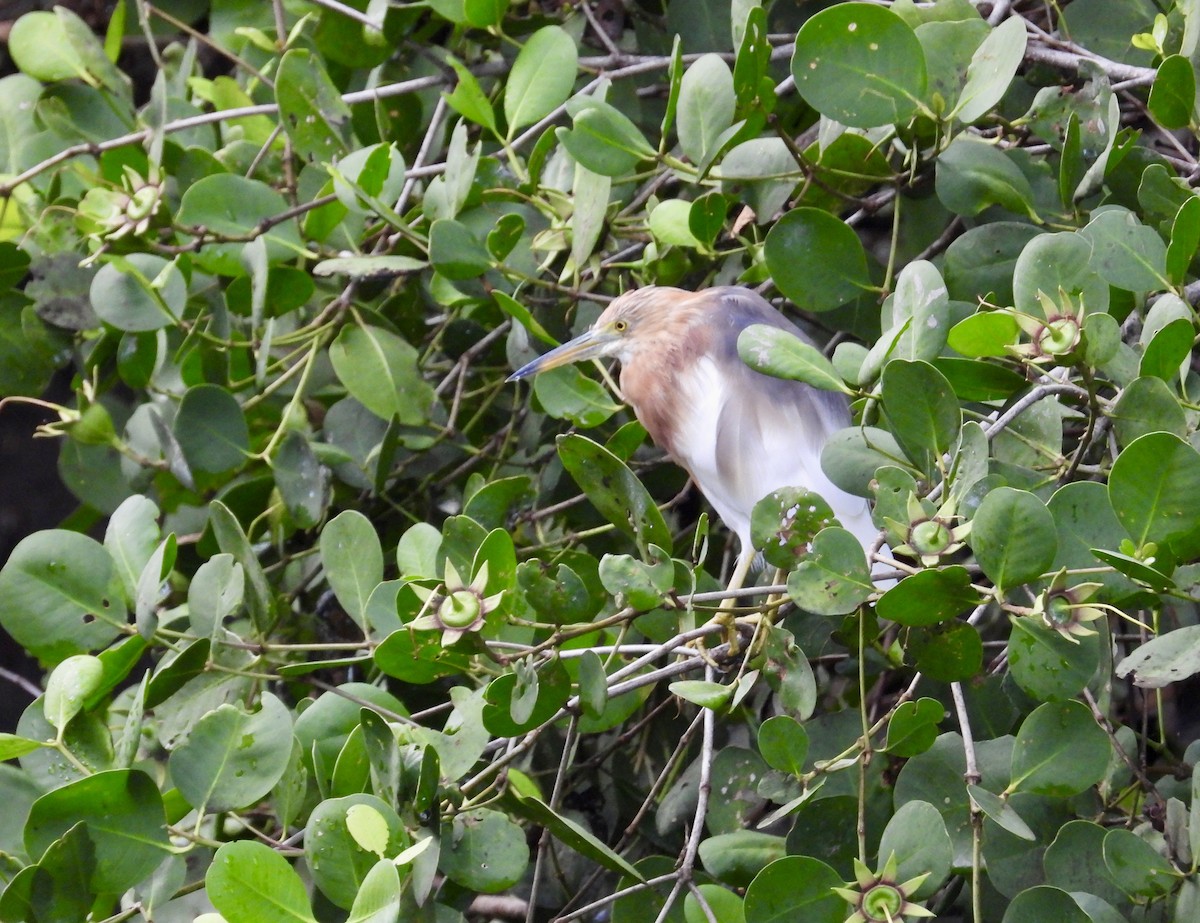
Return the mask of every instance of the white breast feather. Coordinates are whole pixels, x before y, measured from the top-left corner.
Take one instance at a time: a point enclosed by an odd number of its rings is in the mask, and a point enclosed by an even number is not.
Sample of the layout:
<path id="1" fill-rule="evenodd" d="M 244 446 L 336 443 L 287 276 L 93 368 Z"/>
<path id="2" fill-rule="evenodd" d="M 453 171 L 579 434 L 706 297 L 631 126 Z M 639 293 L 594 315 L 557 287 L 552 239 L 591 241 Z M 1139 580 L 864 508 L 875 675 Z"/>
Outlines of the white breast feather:
<path id="1" fill-rule="evenodd" d="M 678 377 L 685 420 L 676 430 L 675 451 L 726 526 L 740 537 L 744 551 L 750 547 L 749 512 L 757 501 L 775 489 L 788 486 L 802 487 L 822 495 L 841 523 L 868 547 L 877 533 L 864 499 L 848 494 L 831 483 L 819 465 L 822 446 L 831 434 L 849 423 L 820 405 L 816 413 L 803 414 L 797 405 L 772 403 L 766 391 L 739 395 L 731 407 L 727 381 L 711 358 L 703 356 Z"/>

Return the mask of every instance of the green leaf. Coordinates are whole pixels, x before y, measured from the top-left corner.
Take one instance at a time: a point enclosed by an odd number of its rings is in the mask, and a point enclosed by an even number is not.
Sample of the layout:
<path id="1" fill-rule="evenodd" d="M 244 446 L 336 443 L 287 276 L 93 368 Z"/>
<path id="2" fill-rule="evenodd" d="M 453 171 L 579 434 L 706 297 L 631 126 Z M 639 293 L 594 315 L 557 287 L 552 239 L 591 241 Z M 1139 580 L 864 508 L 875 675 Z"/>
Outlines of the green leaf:
<path id="1" fill-rule="evenodd" d="M 320 542 L 321 561 L 332 589 L 348 615 L 361 627 L 366 627 L 365 614 L 368 599 L 383 578 L 383 554 L 379 539 L 370 521 L 362 514 L 354 510 L 345 510 L 327 524 L 321 533 Z"/>
<path id="2" fill-rule="evenodd" d="M 594 98 L 586 98 L 568 105 L 568 111 L 573 115 L 573 126 L 571 130 L 559 128 L 556 133 L 561 143 L 577 162 L 592 172 L 609 177 L 620 177 L 630 172 L 638 162 L 654 156 L 655 152 L 632 120 L 610 104 Z"/>
<path id="3" fill-rule="evenodd" d="M 395 417 L 404 425 L 418 425 L 425 422 L 433 397 L 432 388 L 423 380 L 418 365 L 418 352 L 399 336 L 383 328 L 367 325 L 345 327 L 329 349 L 329 356 L 335 371 L 349 393 L 378 417 L 388 421 Z"/>
<path id="4" fill-rule="evenodd" d="M 1055 299 L 1060 289 L 1072 295 L 1077 304 L 1081 299 L 1086 311 L 1106 311 L 1109 303 L 1108 284 L 1088 266 L 1092 251 L 1091 242 L 1077 232 L 1038 235 L 1028 242 L 1017 259 L 1013 273 L 1014 304 L 1017 310 L 1035 316 L 1042 316 L 1042 310 L 1038 295 L 1039 291 Z"/>
<path id="5" fill-rule="evenodd" d="M 822 390 L 839 391 L 848 394 L 853 393 L 838 376 L 832 364 L 818 349 L 787 330 L 764 324 L 754 324 L 742 330 L 737 339 L 738 354 L 745 363 L 755 370 L 774 377 L 804 382 Z"/>
<path id="6" fill-rule="evenodd" d="M 1100 636 L 1090 636 L 1069 640 L 1037 620 L 1029 618 L 1013 618 L 1008 647 L 1008 657 L 1012 679 L 1028 694 L 1041 701 L 1062 701 L 1079 694 L 1095 673 L 1101 658 Z"/>
<path id="7" fill-rule="evenodd" d="M 320 58 L 306 49 L 292 47 L 280 59 L 275 77 L 275 92 L 281 121 L 297 154 L 308 160 L 328 162 L 336 159 L 346 152 L 345 136 L 351 114 L 325 69 Z"/>
<path id="8" fill-rule="evenodd" d="M 897 441 L 911 460 L 923 471 L 931 475 L 938 469 L 942 457 L 957 440 L 962 421 L 962 412 L 952 388 L 944 376 L 928 363 L 896 359 L 884 366 L 882 382 L 883 408 Z"/>
<path id="9" fill-rule="evenodd" d="M 673 546 L 671 534 L 653 499 L 640 482 L 619 458 L 597 443 L 580 435 L 573 434 L 559 437 L 557 441 L 559 456 L 564 466 L 602 515 L 619 530 L 635 541 L 644 557 L 652 543 L 668 550 Z"/>
<path id="10" fill-rule="evenodd" d="M 1166 243 L 1153 229 L 1143 225 L 1133 213 L 1123 208 L 1114 206 L 1095 213 L 1088 225 L 1077 232 L 1092 244 L 1090 267 L 1112 286 L 1141 293 L 1168 287 L 1166 276 Z"/>
<path id="11" fill-rule="evenodd" d="M 213 905 L 228 923 L 315 923 L 304 884 L 285 858 L 264 844 L 253 840 L 241 840 L 222 845 L 217 851 L 205 876 L 206 892 Z"/>
<path id="12" fill-rule="evenodd" d="M 1021 923 L 1033 920 L 1057 921 L 1055 923 L 1094 923 L 1091 917 L 1083 911 L 1070 894 L 1057 888 L 1039 885 L 1020 892 L 1008 905 L 1001 923 Z"/>
<path id="13" fill-rule="evenodd" d="M 449 218 L 438 218 L 430 228 L 429 247 L 430 259 L 435 269 L 449 280 L 465 280 L 474 278 L 488 271 L 492 266 L 493 261 L 484 243 L 465 224 Z"/>
<path id="14" fill-rule="evenodd" d="M 1092 915 L 1094 920 L 1114 923 L 1112 904 L 1123 905 L 1126 899 L 1115 884 L 1102 860 L 1105 828 L 1091 821 L 1073 820 L 1064 821 L 1069 815 L 1059 814 L 1050 826 L 1039 818 L 1033 818 L 1043 840 L 1053 836 L 1053 840 L 1038 865 L 1045 868 L 1045 883 L 1068 889 L 1076 899 L 1087 898 L 1098 901 L 1108 913 L 1103 916 Z M 1045 800 L 1037 796 L 1018 796 L 1018 802 L 1034 804 Z M 1014 850 L 1031 850 L 1028 843 L 1011 843 Z M 1057 830 L 1053 828 L 1059 824 L 1063 825 Z M 1032 849 L 1038 851 L 1036 844 Z"/>
<path id="15" fill-rule="evenodd" d="M 860 540 L 845 529 L 830 527 L 820 531 L 813 540 L 811 550 L 788 577 L 788 595 L 802 609 L 821 615 L 846 615 L 856 610 L 870 595 L 874 589 L 866 556 Z"/>
<path id="16" fill-rule="evenodd" d="M 583 265 L 592 253 L 600 239 L 606 225 L 607 211 L 612 189 L 612 179 L 592 171 L 580 164 L 576 164 L 573 187 L 574 199 L 574 209 L 570 221 L 571 262 L 578 266 Z"/>
<path id="17" fill-rule="evenodd" d="M 733 123 L 736 101 L 733 76 L 729 67 L 721 57 L 715 54 L 706 54 L 691 63 L 683 74 L 678 100 L 677 129 L 680 145 L 685 155 L 695 164 L 702 167 L 710 163 L 718 153 L 722 136 Z"/>
<path id="18" fill-rule="evenodd" d="M 209 522 L 220 549 L 233 557 L 242 568 L 250 591 L 246 598 L 248 608 L 256 626 L 261 628 L 270 622 L 274 606 L 273 594 L 262 567 L 248 538 L 237 519 L 221 501 L 213 501 L 209 507 Z"/>
<path id="19" fill-rule="evenodd" d="M 1162 127 L 1172 130 L 1185 128 L 1189 125 L 1196 98 L 1195 76 L 1191 62 L 1184 55 L 1168 55 L 1158 67 L 1148 100 L 1148 107 L 1151 115 Z"/>
<path id="20" fill-rule="evenodd" d="M 781 772 L 790 773 L 798 777 L 803 774 L 803 769 L 809 746 L 809 737 L 803 726 L 794 718 L 789 715 L 775 715 L 767 720 L 758 728 L 757 741 L 760 753 L 769 766 Z"/>
<path id="21" fill-rule="evenodd" d="M 650 215 L 650 230 L 656 242 L 662 247 L 677 246 L 695 249 L 700 248 L 701 244 L 691 231 L 690 225 L 693 203 L 680 199 L 668 199 L 656 205 Z"/>
<path id="22" fill-rule="evenodd" d="M 802 308 L 815 311 L 827 311 L 853 300 L 870 287 L 865 251 L 855 232 L 842 221 L 825 211 L 803 207 L 790 210 L 768 232 L 763 252 L 767 266 L 776 285 L 787 298 Z M 806 254 L 805 260 L 796 259 L 796 254 Z"/>
<path id="23" fill-rule="evenodd" d="M 984 573 L 1003 591 L 1034 580 L 1050 569 L 1057 551 L 1057 533 L 1052 516 L 1038 497 L 1026 491 L 1003 487 L 988 493 L 973 517 L 970 544 Z"/>
<path id="24" fill-rule="evenodd" d="M 941 703 L 934 699 L 923 697 L 915 701 L 904 702 L 894 711 L 888 725 L 885 749 L 896 757 L 912 757 L 929 749 L 938 735 L 937 727 L 945 717 L 944 709 Z"/>
<path id="25" fill-rule="evenodd" d="M 443 825 L 439 870 L 458 885 L 471 890 L 486 893 L 497 893 L 505 890 L 520 880 L 526 869 L 528 857 L 524 831 L 504 814 L 484 807 L 456 814 L 452 822 Z"/>
<path id="26" fill-rule="evenodd" d="M 767 866 L 785 855 L 786 845 L 784 838 L 748 830 L 739 831 L 711 836 L 700 842 L 699 856 L 704 868 L 717 879 L 735 887 L 745 887 Z"/>
<path id="27" fill-rule="evenodd" d="M 15 64 L 28 75 L 47 82 L 77 78 L 92 87 L 103 87 L 117 100 L 128 96 L 129 82 L 127 77 L 113 65 L 92 28 L 71 9 L 64 7 L 55 7 L 53 12 L 30 12 L 22 16 L 13 24 L 8 43 Z"/>
<path id="28" fill-rule="evenodd" d="M 1012 753 L 1012 780 L 1007 790 L 1029 792 L 1056 797 L 1069 797 L 1084 791 L 1104 777 L 1110 756 L 1110 747 L 1107 735 L 1097 724 L 1088 708 L 1078 701 L 1041 704 L 1021 725 Z"/>
<path id="29" fill-rule="evenodd" d="M 49 11 L 33 11 L 19 17 L 12 25 L 8 43 L 14 63 L 22 72 L 40 81 L 49 82 L 79 78 L 90 82 L 94 80 L 88 72 L 71 44 L 62 19 Z"/>
<path id="30" fill-rule="evenodd" d="M 612 401 L 606 388 L 598 382 L 586 375 L 574 364 L 551 369 L 536 376 L 533 380 L 534 393 L 545 412 L 555 418 L 568 420 L 582 428 L 589 428 L 600 425 L 622 408 Z"/>
<path id="31" fill-rule="evenodd" d="M 176 323 L 183 314 L 187 299 L 187 285 L 176 264 L 154 254 L 134 253 L 124 257 L 115 257 L 103 265 L 92 279 L 89 296 L 93 309 L 100 318 L 120 330 L 135 332 L 156 330 Z"/>
<path id="32" fill-rule="evenodd" d="M 529 309 L 512 297 L 497 289 L 492 292 L 492 297 L 503 312 L 516 320 L 530 333 L 543 342 L 553 346 L 560 345 L 533 316 Z"/>
<path id="33" fill-rule="evenodd" d="M 549 830 L 557 839 L 586 858 L 613 871 L 640 881 L 644 880 L 640 872 L 617 853 L 575 821 L 554 811 L 540 799 L 514 790 L 509 791 L 516 804 L 515 809 L 530 821 Z"/>
<path id="34" fill-rule="evenodd" d="M 929 627 L 914 628 L 909 635 L 907 652 L 919 672 L 930 679 L 943 682 L 963 682 L 974 679 L 982 670 L 983 647 L 982 640 L 977 630 L 967 622 L 949 621 Z"/>
<path id="35" fill-rule="evenodd" d="M 260 224 L 285 212 L 290 207 L 282 195 L 264 183 L 231 173 L 218 173 L 201 178 L 184 190 L 175 219 L 177 225 L 187 228 L 204 228 L 206 242 L 196 253 L 195 258 L 198 264 L 207 271 L 226 276 L 237 276 L 245 272 L 241 259 L 244 242 L 211 242 L 213 237 L 252 238 L 262 236 L 266 242 L 268 262 L 275 263 L 294 258 L 302 249 L 295 220 L 281 221 L 268 230 L 260 232 Z"/>
<path id="36" fill-rule="evenodd" d="M 885 317 L 889 306 L 893 328 L 904 328 L 893 341 L 890 356 L 913 360 L 932 360 L 943 352 L 951 320 L 951 309 L 945 284 L 937 268 L 926 260 L 916 260 L 905 266 L 897 276 L 894 296 L 885 308 Z M 884 338 L 890 339 L 890 332 Z"/>
<path id="37" fill-rule="evenodd" d="M 104 544 L 120 574 L 128 603 L 136 597 L 138 579 L 159 541 L 160 533 L 158 524 L 159 510 L 156 504 L 145 496 L 135 495 L 124 501 L 111 516 L 105 532 Z"/>
<path id="38" fill-rule="evenodd" d="M 674 581 L 674 564 L 664 552 L 650 565 L 628 555 L 603 555 L 598 572 L 600 580 L 608 592 L 614 596 L 620 596 L 622 605 L 627 605 L 642 611 L 649 611 L 663 604 L 667 593 L 672 589 Z"/>
<path id="39" fill-rule="evenodd" d="M 1190 318 L 1176 318 L 1157 331 L 1146 345 L 1138 370 L 1140 376 L 1154 376 L 1168 383 L 1179 380 L 1184 373 L 1182 367 L 1191 355 L 1193 340 L 1195 336 L 1195 328 Z"/>
<path id="40" fill-rule="evenodd" d="M 1080 137 L 1079 113 L 1071 112 L 1063 135 L 1058 176 L 1058 187 L 1059 199 L 1066 208 L 1072 207 L 1086 167 Z"/>
<path id="41" fill-rule="evenodd" d="M 846 917 L 847 903 L 832 892 L 832 888 L 845 886 L 841 875 L 824 862 L 805 856 L 789 855 L 773 860 L 756 874 L 746 890 L 744 905 L 746 923 L 775 923 L 787 920 L 802 920 L 806 923 L 841 923 Z M 702 853 L 706 844 L 717 838 L 701 842 Z"/>
<path id="42" fill-rule="evenodd" d="M 1151 433 L 1137 439 L 1122 451 L 1113 465 L 1108 486 L 1109 499 L 1118 518 L 1139 548 L 1149 542 L 1170 542 L 1200 529 L 1200 509 L 1194 500 L 1200 493 L 1200 453 L 1178 437 L 1167 433 Z"/>
<path id="43" fill-rule="evenodd" d="M 1161 688 L 1200 672 L 1200 626 L 1191 625 L 1178 628 L 1153 638 L 1125 657 L 1116 667 L 1115 673 L 1118 678 L 1132 677 L 1135 685 L 1145 688 Z"/>
<path id="44" fill-rule="evenodd" d="M 817 494 L 800 487 L 784 487 L 772 491 L 756 503 L 751 514 L 751 540 L 754 547 L 762 551 L 768 563 L 781 568 L 790 568 L 809 553 L 813 540 L 820 531 L 837 523 L 828 503 Z"/>
<path id="45" fill-rule="evenodd" d="M 689 891 L 684 898 L 684 916 L 687 923 L 706 923 L 710 919 L 714 918 L 725 923 L 745 923 L 742 897 L 723 887 L 713 884 L 700 884 L 695 887 L 699 897 Z M 707 911 L 701 906 L 699 898 L 703 898 L 707 905 Z"/>
<path id="46" fill-rule="evenodd" d="M 803 651 L 794 641 L 793 636 L 784 629 L 776 627 L 768 634 L 764 650 L 766 656 L 765 677 L 768 685 L 780 699 L 781 707 L 801 720 L 810 718 L 816 706 L 817 696 L 816 680 L 811 666 Z"/>
<path id="47" fill-rule="evenodd" d="M 517 131 L 542 119 L 564 102 L 570 94 L 574 84 L 577 66 L 577 54 L 575 42 L 565 30 L 555 25 L 547 25 L 535 32 L 524 44 L 513 65 L 504 93 L 504 108 L 509 140 Z"/>
<path id="48" fill-rule="evenodd" d="M 751 826 L 759 816 L 766 800 L 757 791 L 758 784 L 768 773 L 768 767 L 760 755 L 752 749 L 734 746 L 720 748 L 713 759 L 710 775 L 715 792 L 723 793 L 723 797 L 714 798 L 710 801 L 706 824 L 711 834 L 739 832 Z M 731 685 L 735 691 L 732 700 L 734 707 L 754 684 L 754 677 L 748 674 Z"/>
<path id="49" fill-rule="evenodd" d="M 364 879 L 355 898 L 347 923 L 393 923 L 400 919 L 403 890 L 398 869 L 395 863 L 389 859 L 382 859 L 372 867 Z"/>
<path id="50" fill-rule="evenodd" d="M 286 510 L 292 521 L 301 529 L 311 529 L 322 520 L 329 501 L 329 470 L 321 464 L 308 440 L 300 432 L 292 431 L 281 442 L 272 462 L 275 483 Z"/>
<path id="51" fill-rule="evenodd" d="M 341 257 L 323 260 L 315 265 L 312 270 L 314 275 L 323 277 L 337 275 L 346 275 L 354 279 L 375 280 L 392 278 L 420 271 L 428 265 L 425 261 L 406 256 L 392 255 L 374 256 Z"/>
<path id="52" fill-rule="evenodd" d="M 1057 570 L 1063 567 L 1076 568 L 1096 566 L 1092 549 L 1098 547 L 1118 547 L 1125 534 L 1108 501 L 1105 485 L 1088 481 L 1068 484 L 1056 491 L 1047 505 L 1055 521 L 1058 537 L 1058 550 L 1053 568 Z M 1129 583 L 1119 576 L 1101 574 L 1085 578 L 1104 583 L 1107 588 L 1122 591 L 1129 589 Z"/>
<path id="53" fill-rule="evenodd" d="M 395 146 L 381 143 L 352 151 L 338 162 L 336 166 L 328 168 L 333 181 L 334 192 L 339 202 L 354 214 L 375 213 L 385 217 L 393 216 L 392 206 L 402 191 L 405 181 L 405 165 L 403 156 Z"/>
<path id="54" fill-rule="evenodd" d="M 467 23 L 476 28 L 484 29 L 499 25 L 503 19 L 509 7 L 509 0 L 465 0 L 464 10 Z"/>
<path id="55" fill-rule="evenodd" d="M 305 845 L 305 858 L 315 884 L 332 903 L 347 910 L 352 906 L 360 889 L 380 858 L 377 852 L 360 844 L 352 829 L 351 819 L 352 813 L 365 809 L 373 812 L 386 828 L 380 844 L 383 854 L 390 859 L 410 844 L 409 836 L 395 810 L 376 796 L 369 794 L 354 794 L 324 800 L 312 811 L 306 828 Z"/>
<path id="56" fill-rule="evenodd" d="M 699 197 L 690 203 L 688 218 L 688 229 L 701 246 L 711 248 L 725 227 L 725 219 L 729 209 L 730 199 L 720 192 L 710 192 Z"/>
<path id="57" fill-rule="evenodd" d="M 501 216 L 492 229 L 487 234 L 486 245 L 490 255 L 498 261 L 504 260 L 513 250 L 520 241 L 526 230 L 526 220 L 520 213 L 511 212 Z"/>
<path id="58" fill-rule="evenodd" d="M 212 650 L 212 643 L 209 637 L 202 637 L 187 645 L 177 655 L 165 657 L 148 683 L 144 701 L 145 708 L 155 708 L 183 688 L 187 683 L 211 669 L 210 658 Z"/>
<path id="59" fill-rule="evenodd" d="M 733 693 L 733 687 L 711 681 L 697 680 L 679 680 L 669 684 L 670 693 L 698 707 L 711 709 L 718 712 L 724 710 L 729 703 Z"/>
<path id="60" fill-rule="evenodd" d="M 102 545 L 87 536 L 63 530 L 45 530 L 26 537 L 15 547 L 0 573 L 0 596 L 5 602 L 0 608 L 0 624 L 24 649 L 45 662 L 56 664 L 68 656 L 106 647 L 121 634 L 126 622 L 121 583 L 111 558 Z"/>
<path id="61" fill-rule="evenodd" d="M 1103 845 L 1104 862 L 1110 874 L 1119 887 L 1132 898 L 1156 898 L 1168 893 L 1174 889 L 1180 874 L 1147 840 L 1127 829 L 1111 829 L 1105 835 Z"/>
<path id="62" fill-rule="evenodd" d="M 845 428 L 830 437 L 822 451 L 821 461 L 822 467 L 835 485 L 848 492 L 866 496 L 877 469 L 882 466 L 907 466 L 902 451 L 892 434 L 880 428 L 869 426 Z"/>
<path id="63" fill-rule="evenodd" d="M 960 354 L 971 358 L 994 357 L 1004 357 L 1010 354 L 1008 347 L 1014 345 L 1019 339 L 1020 330 L 1016 320 L 1010 313 L 998 311 L 981 311 L 958 322 L 948 333 L 948 345 Z"/>
<path id="64" fill-rule="evenodd" d="M 1166 258 L 1167 275 L 1172 283 L 1177 284 L 1184 282 L 1191 261 L 1200 246 L 1200 197 L 1189 196 L 1178 208 L 1172 224 Z"/>
<path id="65" fill-rule="evenodd" d="M 1105 550 L 1100 548 L 1092 548 L 1091 553 L 1100 561 L 1111 566 L 1117 571 L 1133 580 L 1146 585 L 1160 592 L 1168 592 L 1177 588 L 1171 576 L 1159 569 L 1135 557 Z"/>
<path id="66" fill-rule="evenodd" d="M 162 796 L 151 778 L 140 770 L 109 770 L 70 782 L 44 795 L 33 804 L 24 832 L 25 849 L 31 857 L 40 857 L 55 841 L 78 823 L 85 824 L 94 850 L 95 864 L 89 883 L 94 894 L 120 894 L 149 876 L 170 855 Z"/>
<path id="67" fill-rule="evenodd" d="M 1008 89 L 1024 57 L 1027 40 L 1025 24 L 1021 17 L 1009 17 L 992 30 L 976 50 L 967 71 L 967 80 L 951 115 L 966 123 L 974 122 L 986 114 L 1001 101 Z"/>
<path id="68" fill-rule="evenodd" d="M 218 385 L 202 384 L 188 389 L 182 400 L 173 425 L 173 432 L 189 466 L 193 471 L 209 474 L 223 474 L 241 466 L 248 459 L 250 440 L 249 429 L 240 404 L 230 391 Z"/>
<path id="69" fill-rule="evenodd" d="M 906 17 L 904 7 L 895 7 L 894 11 L 899 13 L 911 26 L 920 41 L 927 68 L 927 84 L 923 100 L 929 109 L 941 117 L 948 113 L 962 92 L 973 56 L 981 44 L 992 32 L 986 21 L 978 17 L 967 19 L 922 21 L 917 17 Z"/>
<path id="70" fill-rule="evenodd" d="M 938 198 L 949 209 L 957 214 L 970 217 L 978 214 L 991 205 L 999 205 L 1014 213 L 1039 221 L 1033 209 L 1033 191 L 1028 179 L 1012 159 L 992 145 L 963 133 L 937 159 L 935 180 Z"/>
<path id="71" fill-rule="evenodd" d="M 40 741 L 28 739 L 12 733 L 0 732 L 0 763 L 15 759 L 37 750 L 45 745 Z"/>
<path id="72" fill-rule="evenodd" d="M 457 82 L 452 92 L 442 94 L 449 106 L 465 118 L 495 133 L 496 129 L 495 113 L 489 99 L 482 89 L 476 77 L 460 62 L 452 56 L 447 55 L 447 61 L 455 71 Z"/>
<path id="73" fill-rule="evenodd" d="M 104 671 L 103 664 L 97 657 L 82 654 L 68 657 L 55 667 L 48 678 L 42 702 L 46 720 L 61 733 L 72 718 L 84 708 L 86 702 L 101 685 Z"/>
<path id="74" fill-rule="evenodd" d="M 468 673 L 471 662 L 470 654 L 443 648 L 440 637 L 434 634 L 414 632 L 402 627 L 388 635 L 375 651 L 375 663 L 385 674 L 412 684 L 426 684 L 444 676 Z"/>
<path id="75" fill-rule="evenodd" d="M 976 784 L 968 784 L 967 789 L 972 801 L 986 816 L 1008 832 L 1021 839 L 1034 842 L 1036 836 L 1008 801 Z"/>
<path id="76" fill-rule="evenodd" d="M 925 801 L 913 800 L 902 804 L 886 825 L 880 841 L 878 853 L 881 858 L 895 855 L 897 862 L 896 880 L 901 882 L 925 873 L 929 876 L 911 895 L 917 900 L 932 896 L 940 887 L 950 872 L 953 859 L 953 848 L 943 818 L 933 805 Z"/>
<path id="77" fill-rule="evenodd" d="M 184 742 L 172 752 L 169 762 L 172 780 L 188 803 L 199 810 L 217 812 L 247 807 L 265 796 L 280 779 L 287 766 L 292 746 L 291 717 L 286 707 L 272 694 L 263 692 L 260 710 L 250 715 L 233 705 L 223 705 L 205 715 L 197 722 Z"/>
<path id="78" fill-rule="evenodd" d="M 523 691 L 517 673 L 507 672 L 493 680 L 486 689 L 482 723 L 491 734 L 504 737 L 516 737 L 546 723 L 566 704 L 571 692 L 571 678 L 559 659 L 553 659 L 535 672 L 536 682 L 524 685 L 535 694 L 532 706 L 518 721 L 513 714 L 514 704 Z"/>
<path id="79" fill-rule="evenodd" d="M 578 660 L 578 677 L 579 701 L 583 714 L 588 717 L 597 718 L 603 713 L 608 701 L 607 676 L 603 663 L 598 654 L 588 649 Z"/>
<path id="80" fill-rule="evenodd" d="M 980 293 L 991 293 L 986 299 L 993 304 L 1008 305 L 1013 303 L 1013 273 L 1017 259 L 1028 241 L 1041 234 L 1037 227 L 1028 223 L 1006 222 L 993 222 L 969 229 L 947 248 L 942 267 L 950 298 L 973 303 Z"/>
<path id="81" fill-rule="evenodd" d="M 841 4 L 821 11 L 809 18 L 797 34 L 791 69 L 799 93 L 819 113 L 847 125 L 862 128 L 905 123 L 916 113 L 926 88 L 926 65 L 921 45 L 911 28 L 890 9 L 857 2 Z"/>

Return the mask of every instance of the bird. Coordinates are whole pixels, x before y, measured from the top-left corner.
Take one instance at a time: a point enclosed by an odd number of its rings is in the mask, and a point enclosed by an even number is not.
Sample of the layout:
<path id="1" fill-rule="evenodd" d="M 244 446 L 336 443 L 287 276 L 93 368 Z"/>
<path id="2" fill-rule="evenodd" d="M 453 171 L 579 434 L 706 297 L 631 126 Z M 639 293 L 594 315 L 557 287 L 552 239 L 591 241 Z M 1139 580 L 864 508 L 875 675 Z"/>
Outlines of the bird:
<path id="1" fill-rule="evenodd" d="M 821 451 L 831 435 L 851 424 L 846 396 L 764 374 L 748 366 L 738 355 L 738 336 L 749 326 L 763 324 L 784 330 L 811 344 L 811 339 L 754 290 L 737 286 L 714 287 L 694 292 L 668 286 L 646 286 L 626 292 L 611 302 L 587 331 L 514 371 L 508 381 L 519 381 L 546 370 L 591 359 L 612 358 L 620 362 L 620 393 L 657 446 L 687 473 L 740 544 L 740 554 L 729 589 L 740 588 L 755 555 L 751 537 L 751 514 L 756 503 L 776 488 L 802 487 L 818 494 L 828 503 L 839 522 L 869 549 L 879 530 L 872 522 L 866 500 L 838 488 L 822 470 Z"/>

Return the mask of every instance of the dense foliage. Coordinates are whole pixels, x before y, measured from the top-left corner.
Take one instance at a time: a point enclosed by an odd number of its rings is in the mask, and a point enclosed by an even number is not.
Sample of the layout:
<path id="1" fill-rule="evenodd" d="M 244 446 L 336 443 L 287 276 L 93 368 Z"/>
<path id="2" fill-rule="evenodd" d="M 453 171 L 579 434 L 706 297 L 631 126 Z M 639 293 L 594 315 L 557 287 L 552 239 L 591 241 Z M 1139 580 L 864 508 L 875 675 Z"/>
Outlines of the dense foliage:
<path id="1" fill-rule="evenodd" d="M 61 438 L 60 473 L 82 505 L 66 525 L 25 538 L 0 573 L 0 625 L 46 667 L 45 692 L 0 744 L 0 920 L 453 921 L 474 918 L 640 921 L 1047 920 L 1200 920 L 1200 750 L 1187 682 L 1200 668 L 1200 480 L 1194 302 L 1200 289 L 1196 68 L 1200 58 L 1200 6 L 1191 0 L 968 3 L 598 2 L 122 0 L 103 36 L 65 9 L 24 15 L 8 35 L 16 73 L 0 80 L 0 395 L 37 401 L 55 370 L 71 369 L 74 397 L 43 430 Z M 617 293 L 644 284 L 754 286 L 807 326 L 826 351 L 751 329 L 740 345 L 762 370 L 848 394 L 856 417 L 823 454 L 832 480 L 875 501 L 878 562 L 796 491 L 766 498 L 755 521 L 787 586 L 745 592 L 743 607 L 777 616 L 735 654 L 709 621 L 737 548 L 593 368 L 564 368 L 515 386 L 511 370 L 586 326 Z M 153 58 L 153 80 L 136 86 L 117 63 L 121 49 Z"/>

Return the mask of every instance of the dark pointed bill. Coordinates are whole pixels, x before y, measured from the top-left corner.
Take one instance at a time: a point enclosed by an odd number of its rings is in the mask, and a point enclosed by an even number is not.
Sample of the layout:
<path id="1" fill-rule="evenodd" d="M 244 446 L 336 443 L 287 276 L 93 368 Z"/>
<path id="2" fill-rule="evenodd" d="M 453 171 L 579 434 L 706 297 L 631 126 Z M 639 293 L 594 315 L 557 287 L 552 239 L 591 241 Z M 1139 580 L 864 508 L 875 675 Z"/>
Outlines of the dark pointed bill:
<path id="1" fill-rule="evenodd" d="M 614 339 L 612 335 L 590 329 L 584 333 L 530 362 L 510 375 L 506 381 L 518 381 L 544 371 L 564 365 L 601 357 L 606 354 Z"/>

